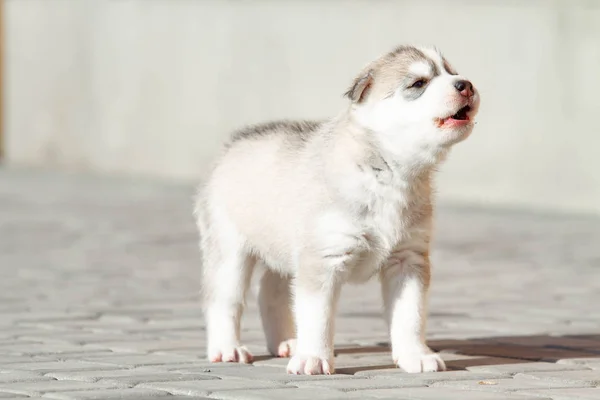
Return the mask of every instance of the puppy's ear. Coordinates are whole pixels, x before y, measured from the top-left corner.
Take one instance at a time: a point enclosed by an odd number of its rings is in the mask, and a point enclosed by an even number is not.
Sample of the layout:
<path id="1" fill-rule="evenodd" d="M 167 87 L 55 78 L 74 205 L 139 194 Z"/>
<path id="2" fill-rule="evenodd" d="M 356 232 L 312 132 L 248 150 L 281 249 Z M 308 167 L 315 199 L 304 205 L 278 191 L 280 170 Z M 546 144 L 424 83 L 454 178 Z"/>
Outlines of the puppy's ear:
<path id="1" fill-rule="evenodd" d="M 366 98 L 372 86 L 373 82 L 373 75 L 371 69 L 365 73 L 357 77 L 354 81 L 352 85 L 349 89 L 344 95 L 350 99 L 354 103 L 359 103 L 363 102 Z"/>

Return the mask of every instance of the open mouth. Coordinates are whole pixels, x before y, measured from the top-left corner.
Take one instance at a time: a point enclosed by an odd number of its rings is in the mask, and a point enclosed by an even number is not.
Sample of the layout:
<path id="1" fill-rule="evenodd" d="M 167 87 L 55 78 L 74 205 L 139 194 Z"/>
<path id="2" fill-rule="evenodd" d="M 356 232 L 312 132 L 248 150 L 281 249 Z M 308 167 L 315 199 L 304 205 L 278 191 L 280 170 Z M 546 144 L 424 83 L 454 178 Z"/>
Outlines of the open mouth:
<path id="1" fill-rule="evenodd" d="M 454 114 L 445 118 L 441 118 L 437 120 L 438 127 L 443 128 L 457 128 L 465 126 L 470 124 L 470 112 L 472 108 L 469 104 L 460 109 Z"/>
<path id="2" fill-rule="evenodd" d="M 456 113 L 449 118 L 460 121 L 465 121 L 469 120 L 468 112 L 472 109 L 469 105 L 466 105 L 466 106 L 462 108 Z"/>

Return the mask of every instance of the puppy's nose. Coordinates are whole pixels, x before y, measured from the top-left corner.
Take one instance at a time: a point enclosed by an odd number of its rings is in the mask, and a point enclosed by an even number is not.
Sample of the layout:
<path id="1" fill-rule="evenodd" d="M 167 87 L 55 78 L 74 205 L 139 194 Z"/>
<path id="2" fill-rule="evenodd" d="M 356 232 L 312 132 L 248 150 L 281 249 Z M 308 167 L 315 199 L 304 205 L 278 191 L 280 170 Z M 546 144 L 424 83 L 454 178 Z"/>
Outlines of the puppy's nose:
<path id="1" fill-rule="evenodd" d="M 455 82 L 454 86 L 461 94 L 462 95 L 466 97 L 471 97 L 473 94 L 473 86 L 471 82 L 466 80 L 460 80 L 456 82 Z"/>

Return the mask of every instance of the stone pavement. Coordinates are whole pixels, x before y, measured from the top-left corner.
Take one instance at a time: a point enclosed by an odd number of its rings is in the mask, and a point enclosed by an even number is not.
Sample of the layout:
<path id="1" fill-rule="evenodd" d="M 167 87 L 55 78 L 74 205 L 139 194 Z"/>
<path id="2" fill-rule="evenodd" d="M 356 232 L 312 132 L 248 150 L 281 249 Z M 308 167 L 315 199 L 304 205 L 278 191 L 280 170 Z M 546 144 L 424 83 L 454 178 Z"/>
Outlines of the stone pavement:
<path id="1" fill-rule="evenodd" d="M 198 300 L 199 254 L 192 212 L 193 187 L 133 180 L 42 172 L 0 169 L 0 399 L 39 397 L 51 399 L 226 399 L 233 400 L 286 399 L 523 399 L 600 399 L 600 219 L 449 207 L 438 208 L 437 238 L 432 256 L 434 268 L 428 337 L 432 347 L 443 352 L 450 372 L 407 375 L 392 365 L 375 282 L 364 286 L 347 287 L 342 296 L 337 329 L 337 375 L 326 377 L 289 376 L 283 371 L 287 360 L 267 357 L 256 307 L 251 298 L 243 323 L 243 339 L 258 357 L 254 366 L 208 364 L 204 359 L 204 327 Z"/>

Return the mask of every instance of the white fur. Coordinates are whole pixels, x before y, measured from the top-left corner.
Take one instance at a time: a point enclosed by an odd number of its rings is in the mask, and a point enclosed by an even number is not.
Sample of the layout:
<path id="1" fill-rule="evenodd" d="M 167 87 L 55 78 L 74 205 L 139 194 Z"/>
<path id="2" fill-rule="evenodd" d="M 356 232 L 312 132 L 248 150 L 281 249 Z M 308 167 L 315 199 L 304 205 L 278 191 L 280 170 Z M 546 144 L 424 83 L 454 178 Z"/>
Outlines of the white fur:
<path id="1" fill-rule="evenodd" d="M 445 368 L 444 362 L 425 345 L 425 337 L 427 306 L 426 290 L 423 285 L 419 267 L 425 260 L 413 251 L 409 250 L 424 247 L 424 243 L 417 242 L 407 246 L 407 250 L 400 250 L 392 254 L 388 261 L 388 269 L 383 272 L 381 281 L 386 320 L 390 329 L 394 361 L 407 372 L 430 372 Z"/>
<path id="2" fill-rule="evenodd" d="M 340 284 L 333 276 L 328 282 L 332 287 L 319 291 L 312 291 L 301 288 L 297 288 L 295 296 L 295 311 L 298 327 L 298 337 L 296 353 L 291 359 L 287 369 L 291 374 L 333 374 L 333 344 L 334 332 L 335 310 L 340 291 Z"/>
<path id="3" fill-rule="evenodd" d="M 421 76 L 430 78 L 432 75 L 432 71 L 431 67 L 429 63 L 423 62 L 414 62 L 409 68 L 409 72 L 416 75 L 420 75 Z"/>
<path id="4" fill-rule="evenodd" d="M 240 344 L 240 321 L 246 289 L 256 262 L 266 270 L 261 282 L 259 301 L 268 350 L 275 355 L 292 357 L 287 368 L 290 373 L 303 374 L 334 373 L 334 317 L 341 286 L 347 282 L 362 283 L 378 274 L 381 280 L 386 319 L 390 328 L 393 358 L 407 372 L 437 371 L 445 368 L 443 361 L 426 346 L 425 340 L 431 223 L 429 174 L 445 156 L 451 146 L 469 135 L 472 128 L 443 129 L 435 122 L 456 113 L 465 103 L 452 84 L 461 77 L 446 73 L 439 51 L 425 49 L 427 56 L 436 63 L 441 75 L 433 77 L 431 67 L 425 62 L 414 63 L 409 70 L 427 77 L 429 86 L 418 100 L 407 100 L 391 81 L 393 95 L 382 98 L 368 98 L 326 123 L 303 145 L 289 144 L 290 132 L 284 131 L 242 140 L 232 145 L 219 161 L 198 200 L 197 208 L 204 260 L 203 282 L 208 335 L 208 357 L 214 361 L 251 362 L 251 355 Z M 477 94 L 471 99 L 472 117 L 477 111 L 479 99 Z"/>

